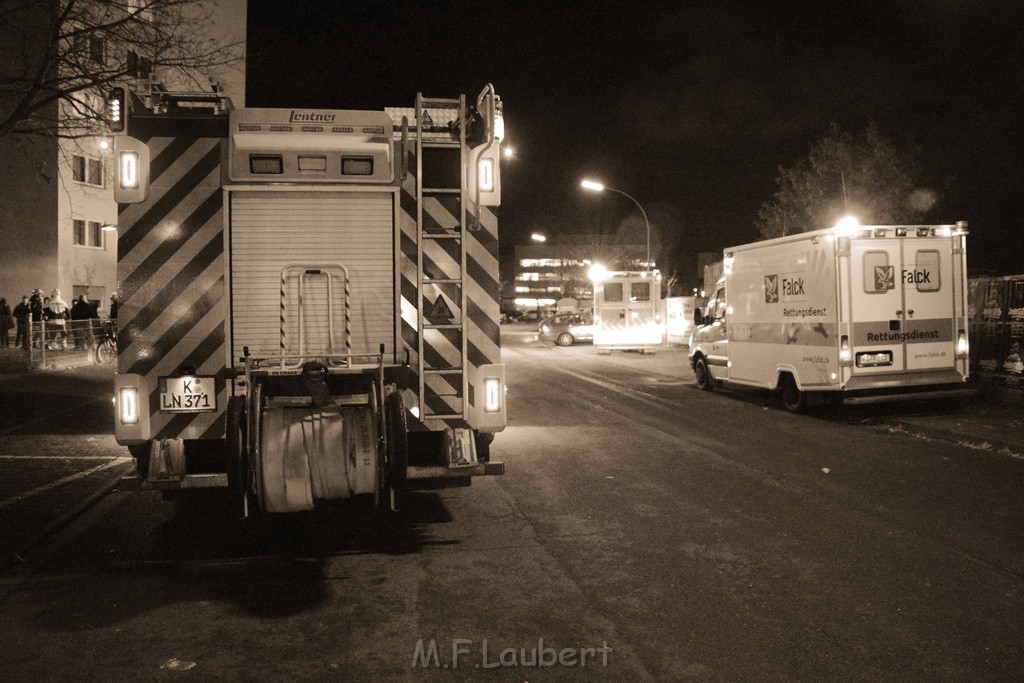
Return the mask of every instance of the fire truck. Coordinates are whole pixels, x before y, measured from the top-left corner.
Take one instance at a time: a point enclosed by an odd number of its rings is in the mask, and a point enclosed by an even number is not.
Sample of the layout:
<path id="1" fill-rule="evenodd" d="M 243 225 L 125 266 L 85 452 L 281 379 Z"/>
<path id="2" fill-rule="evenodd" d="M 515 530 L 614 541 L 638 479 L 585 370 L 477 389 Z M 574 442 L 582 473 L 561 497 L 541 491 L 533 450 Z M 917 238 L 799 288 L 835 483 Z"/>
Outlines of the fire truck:
<path id="1" fill-rule="evenodd" d="M 501 101 L 490 84 L 475 99 L 415 97 L 414 106 L 373 111 L 232 107 L 216 94 L 152 92 L 143 100 L 121 86 L 111 89 L 109 102 L 117 170 L 115 198 L 118 202 L 118 371 L 115 377 L 115 436 L 136 458 L 137 473 L 123 483 L 130 488 L 182 489 L 229 486 L 244 514 L 299 512 L 324 502 L 360 498 L 394 509 L 396 491 L 469 485 L 474 476 L 503 474 L 503 463 L 490 460 L 489 445 L 506 424 L 506 391 L 499 336 L 498 226 L 494 209 L 500 202 L 500 149 L 504 130 Z"/>

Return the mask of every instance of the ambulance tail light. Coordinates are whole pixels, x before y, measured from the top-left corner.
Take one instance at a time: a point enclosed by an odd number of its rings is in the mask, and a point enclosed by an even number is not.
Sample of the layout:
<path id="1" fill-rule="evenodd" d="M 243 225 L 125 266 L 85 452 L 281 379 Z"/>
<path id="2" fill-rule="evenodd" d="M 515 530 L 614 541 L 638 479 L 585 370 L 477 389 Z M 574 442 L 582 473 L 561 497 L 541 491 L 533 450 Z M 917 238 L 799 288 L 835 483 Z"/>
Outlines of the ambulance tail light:
<path id="1" fill-rule="evenodd" d="M 503 388 L 501 378 L 497 377 L 488 377 L 484 379 L 484 413 L 498 413 L 502 411 L 503 395 Z"/>
<path id="2" fill-rule="evenodd" d="M 137 387 L 133 386 L 126 386 L 120 388 L 118 392 L 117 409 L 118 417 L 122 425 L 133 425 L 139 423 L 139 392 Z"/>
<path id="3" fill-rule="evenodd" d="M 958 331 L 956 354 L 958 358 L 966 358 L 969 353 L 969 346 L 966 332 L 963 328 Z"/>
<path id="4" fill-rule="evenodd" d="M 840 340 L 839 359 L 840 365 L 844 366 L 848 366 L 852 365 L 852 355 L 848 335 L 842 335 Z"/>

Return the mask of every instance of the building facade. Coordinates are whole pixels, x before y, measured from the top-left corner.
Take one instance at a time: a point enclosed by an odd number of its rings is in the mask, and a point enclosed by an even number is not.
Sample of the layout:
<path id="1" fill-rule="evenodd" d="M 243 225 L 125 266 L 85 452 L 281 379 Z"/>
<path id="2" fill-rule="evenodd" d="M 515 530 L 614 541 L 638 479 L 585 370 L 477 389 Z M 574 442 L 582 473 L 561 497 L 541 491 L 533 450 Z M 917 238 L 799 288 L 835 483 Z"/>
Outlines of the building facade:
<path id="1" fill-rule="evenodd" d="M 113 198 L 114 173 L 111 137 L 103 136 L 68 137 L 75 127 L 75 109 L 64 102 L 54 103 L 49 116 L 64 135 L 42 136 L 11 135 L 0 142 L 0 154 L 6 163 L 0 165 L 0 295 L 12 305 L 37 288 L 47 296 L 56 288 L 69 304 L 81 294 L 96 305 L 101 315 L 109 313 L 110 295 L 117 293 L 117 206 Z M 91 38 L 80 59 L 93 60 L 97 70 L 108 68 L 119 59 L 135 66 L 137 76 L 126 81 L 136 92 L 145 93 L 148 88 L 160 87 L 162 74 L 150 72 L 145 59 L 127 51 L 126 47 Z M 223 0 L 212 6 L 211 34 L 238 46 L 239 56 L 244 58 L 246 0 Z M 219 75 L 218 84 L 237 106 L 244 105 L 244 60 Z M 83 92 L 81 96 L 93 110 L 103 111 L 102 92 Z M 182 78 L 173 77 L 167 87 L 182 88 Z M 183 87 L 209 80 L 204 77 Z"/>
<path id="2" fill-rule="evenodd" d="M 633 268 L 638 268 L 644 253 L 645 245 L 609 244 L 607 239 L 597 235 L 560 235 L 556 241 L 515 246 L 515 270 L 510 292 L 504 294 L 504 308 L 524 312 L 534 310 L 542 312 L 552 311 L 560 299 L 575 299 L 580 308 L 591 308 L 593 304 L 593 284 L 589 275 L 590 268 L 597 263 L 611 270 Z"/>

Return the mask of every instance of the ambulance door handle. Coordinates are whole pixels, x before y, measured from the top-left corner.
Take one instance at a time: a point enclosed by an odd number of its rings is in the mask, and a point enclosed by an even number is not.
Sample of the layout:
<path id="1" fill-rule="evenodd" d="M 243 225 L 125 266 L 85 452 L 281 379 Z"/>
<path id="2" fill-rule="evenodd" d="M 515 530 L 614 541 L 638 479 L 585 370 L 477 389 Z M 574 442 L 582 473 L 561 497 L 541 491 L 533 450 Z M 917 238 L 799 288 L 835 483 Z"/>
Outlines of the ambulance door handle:
<path id="1" fill-rule="evenodd" d="M 908 312 L 908 316 L 911 317 L 914 315 L 914 311 L 913 309 L 909 309 Z"/>
<path id="2" fill-rule="evenodd" d="M 896 310 L 895 312 L 895 316 L 898 318 L 902 316 L 903 311 L 901 310 Z"/>

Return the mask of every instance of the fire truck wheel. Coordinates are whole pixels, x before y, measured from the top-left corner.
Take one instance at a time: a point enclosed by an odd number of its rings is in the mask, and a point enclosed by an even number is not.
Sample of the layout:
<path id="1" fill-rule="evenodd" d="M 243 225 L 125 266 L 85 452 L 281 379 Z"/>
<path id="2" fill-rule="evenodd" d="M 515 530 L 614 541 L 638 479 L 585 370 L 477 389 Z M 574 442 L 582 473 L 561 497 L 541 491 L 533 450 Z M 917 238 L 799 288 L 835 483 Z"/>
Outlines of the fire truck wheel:
<path id="1" fill-rule="evenodd" d="M 397 391 L 389 394 L 385 400 L 385 419 L 387 434 L 387 455 L 388 479 L 391 486 L 398 489 L 405 483 L 408 465 L 408 429 L 406 412 L 401 394 Z"/>
<path id="2" fill-rule="evenodd" d="M 791 374 L 785 373 L 780 379 L 780 387 L 781 395 L 785 408 L 789 411 L 795 413 L 803 412 L 806 408 L 807 402 L 807 397 L 805 392 L 800 391 L 794 379 Z"/>
<path id="3" fill-rule="evenodd" d="M 240 396 L 236 396 L 229 399 L 226 414 L 226 437 L 225 452 L 228 483 L 233 494 L 244 495 L 246 491 L 245 466 L 245 442 L 246 414 L 244 398 Z"/>
<path id="4" fill-rule="evenodd" d="M 556 344 L 560 346 L 571 346 L 575 341 L 574 337 L 571 333 L 567 332 L 562 332 L 556 339 Z"/>
<path id="5" fill-rule="evenodd" d="M 696 359 L 694 367 L 694 371 L 698 387 L 703 390 L 710 391 L 714 388 L 714 380 L 708 367 L 706 359 L 701 356 Z"/>
<path id="6" fill-rule="evenodd" d="M 147 441 L 146 443 L 142 444 L 128 446 L 130 453 L 135 459 L 136 470 L 144 481 L 148 476 L 150 455 L 151 442 Z"/>

